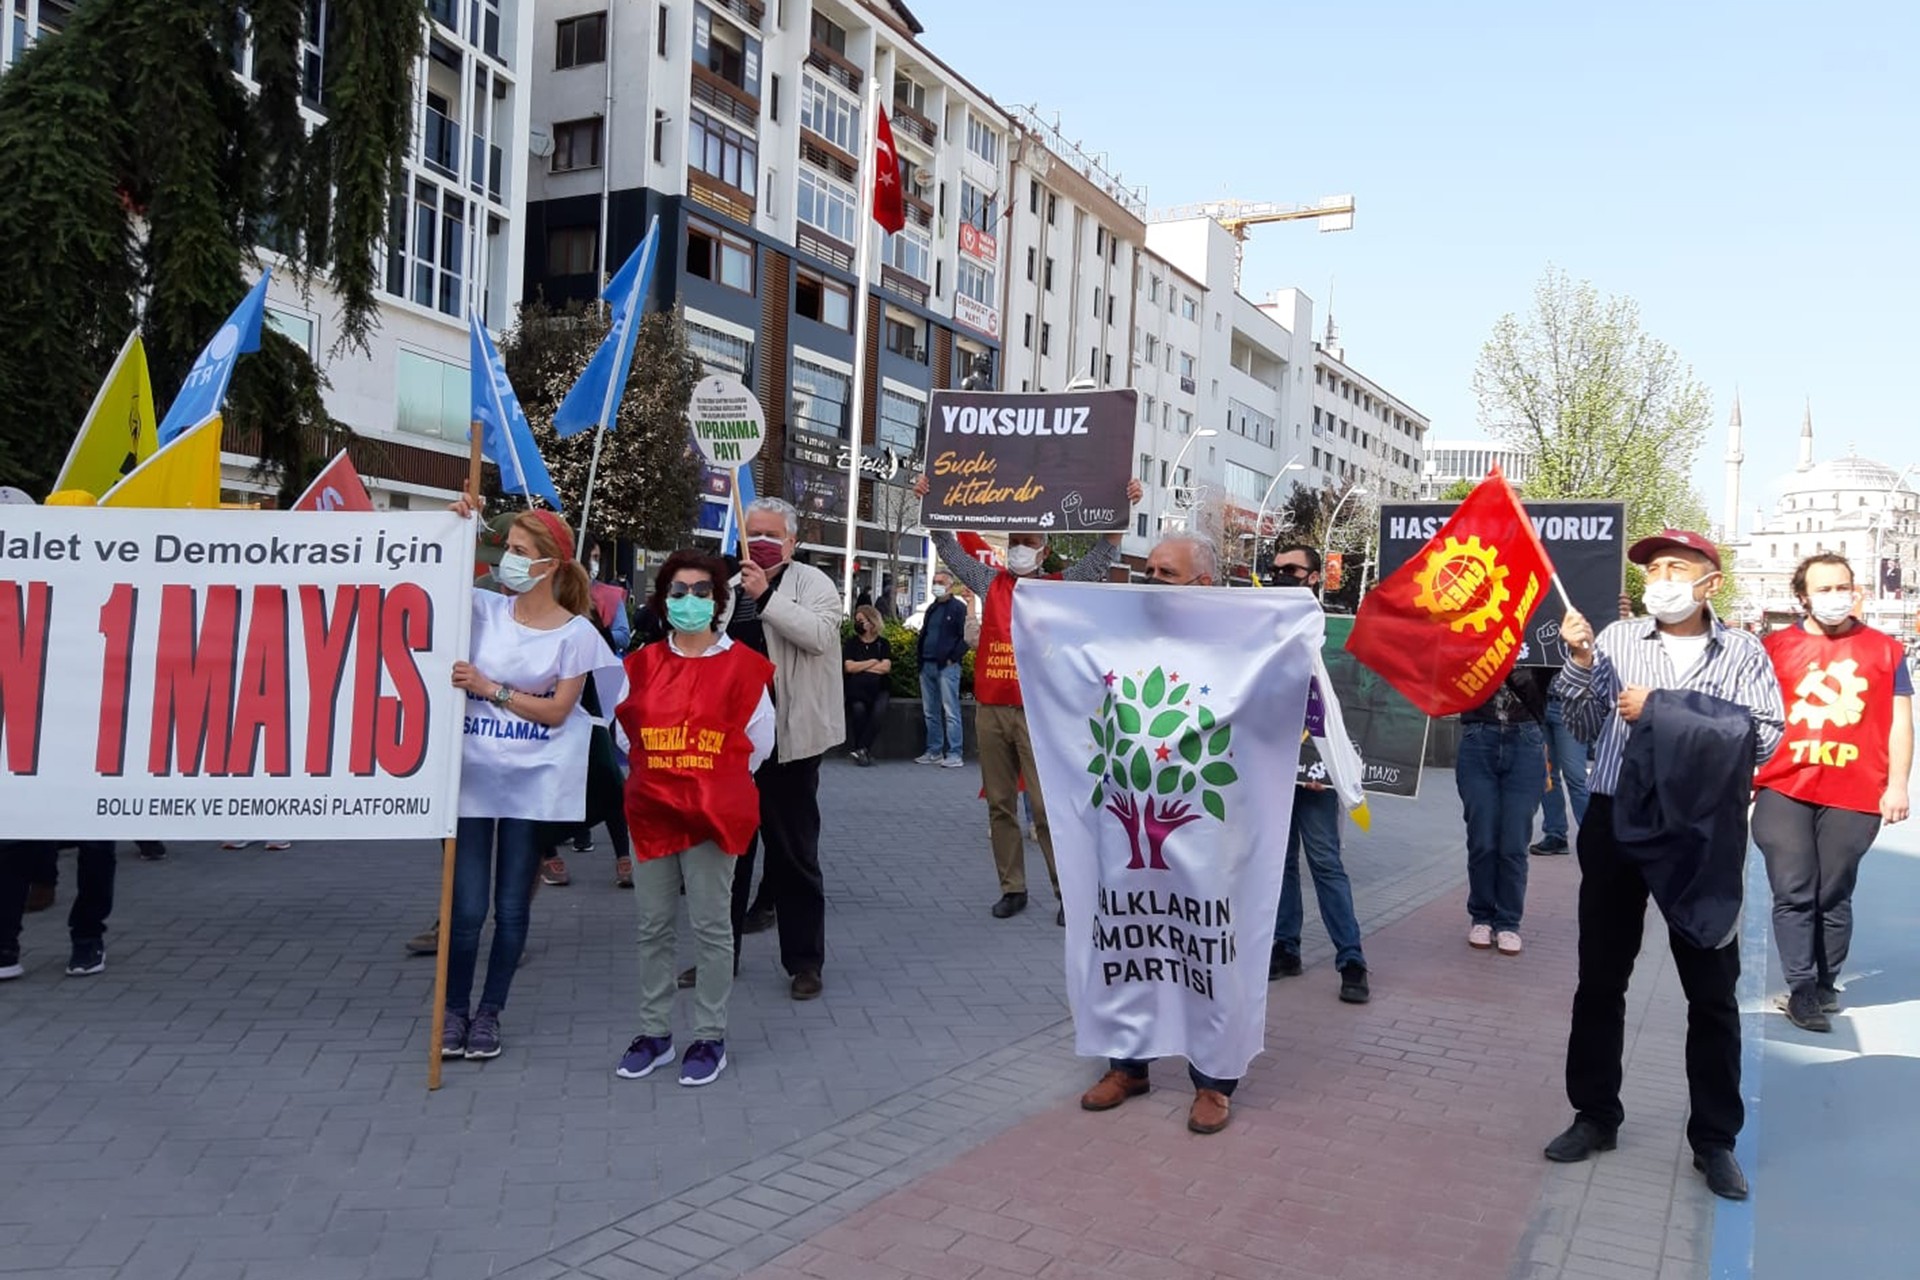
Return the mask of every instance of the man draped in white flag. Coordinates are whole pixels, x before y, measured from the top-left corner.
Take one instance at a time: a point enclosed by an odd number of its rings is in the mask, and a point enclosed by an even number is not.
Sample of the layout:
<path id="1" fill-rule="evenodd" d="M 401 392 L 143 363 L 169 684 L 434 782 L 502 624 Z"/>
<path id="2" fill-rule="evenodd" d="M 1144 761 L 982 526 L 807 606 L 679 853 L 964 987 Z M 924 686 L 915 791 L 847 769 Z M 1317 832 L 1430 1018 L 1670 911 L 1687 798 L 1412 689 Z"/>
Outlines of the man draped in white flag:
<path id="1" fill-rule="evenodd" d="M 1066 920 L 1066 981 L 1079 1054 L 1135 1063 L 1171 1055 L 1185 1056 L 1198 1077 L 1235 1082 L 1264 1046 L 1268 923 L 1278 906 L 1283 858 L 1278 834 L 1288 828 L 1313 659 L 1323 642 L 1324 618 L 1305 594 L 1037 583 L 1021 594 L 1012 624 L 1041 784 L 1060 810 L 1052 823 Z M 1199 575 L 1155 572 L 1155 582 L 1198 584 Z M 1155 561 L 1165 561 L 1171 538 L 1155 550 Z M 1217 1125 L 1225 1124 L 1224 1098 L 1217 1097 Z"/>

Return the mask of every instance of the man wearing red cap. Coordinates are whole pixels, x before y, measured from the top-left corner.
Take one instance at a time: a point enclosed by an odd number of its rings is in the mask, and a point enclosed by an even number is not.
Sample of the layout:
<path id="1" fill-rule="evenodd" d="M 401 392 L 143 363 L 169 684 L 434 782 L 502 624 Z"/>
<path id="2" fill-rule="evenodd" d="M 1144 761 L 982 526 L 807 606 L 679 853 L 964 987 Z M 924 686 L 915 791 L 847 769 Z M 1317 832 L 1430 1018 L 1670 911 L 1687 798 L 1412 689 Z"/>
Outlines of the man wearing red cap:
<path id="1" fill-rule="evenodd" d="M 1579 970 L 1566 1063 L 1566 1088 L 1577 1117 L 1544 1151 L 1555 1162 L 1574 1162 L 1613 1148 L 1624 1113 L 1620 1102 L 1626 990 L 1641 941 L 1652 868 L 1624 852 L 1616 828 L 1616 799 L 1629 742 L 1653 692 L 1666 689 L 1708 695 L 1722 712 L 1741 707 L 1750 719 L 1754 760 L 1721 761 L 1744 786 L 1736 800 L 1742 818 L 1752 769 L 1772 755 L 1782 739 L 1784 718 L 1779 686 L 1759 638 L 1724 626 L 1706 603 L 1722 581 L 1720 554 L 1712 542 L 1696 532 L 1671 529 L 1633 544 L 1627 557 L 1645 568 L 1644 617 L 1616 621 L 1597 637 L 1580 612 L 1569 609 L 1561 628 L 1571 659 L 1554 683 L 1572 733 L 1592 747 L 1589 812 L 1579 831 Z M 1692 1107 L 1687 1129 L 1695 1164 L 1716 1196 L 1744 1200 L 1748 1186 L 1732 1150 L 1745 1116 L 1740 1093 L 1740 1027 L 1735 988 L 1739 972 L 1737 933 L 1708 947 L 1689 939 L 1670 914 L 1670 947 L 1689 1005 L 1686 1061 Z"/>

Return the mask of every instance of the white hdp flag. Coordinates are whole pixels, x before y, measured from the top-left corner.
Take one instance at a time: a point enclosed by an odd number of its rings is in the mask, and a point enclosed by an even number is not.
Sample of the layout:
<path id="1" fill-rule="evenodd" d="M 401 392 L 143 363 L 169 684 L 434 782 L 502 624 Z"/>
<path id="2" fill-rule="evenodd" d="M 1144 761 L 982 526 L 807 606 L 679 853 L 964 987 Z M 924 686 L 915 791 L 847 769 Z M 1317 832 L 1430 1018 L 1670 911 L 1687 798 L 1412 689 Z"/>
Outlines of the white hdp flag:
<path id="1" fill-rule="evenodd" d="M 1201 1073 L 1238 1079 L 1263 1047 L 1269 948 L 1279 895 L 1309 683 L 1323 637 L 1324 619 L 1309 592 L 1024 582 L 1015 597 L 1013 638 L 1036 762 L 1045 796 L 1066 915 L 1066 977 L 1079 1054 L 1122 1059 L 1185 1055 Z"/>

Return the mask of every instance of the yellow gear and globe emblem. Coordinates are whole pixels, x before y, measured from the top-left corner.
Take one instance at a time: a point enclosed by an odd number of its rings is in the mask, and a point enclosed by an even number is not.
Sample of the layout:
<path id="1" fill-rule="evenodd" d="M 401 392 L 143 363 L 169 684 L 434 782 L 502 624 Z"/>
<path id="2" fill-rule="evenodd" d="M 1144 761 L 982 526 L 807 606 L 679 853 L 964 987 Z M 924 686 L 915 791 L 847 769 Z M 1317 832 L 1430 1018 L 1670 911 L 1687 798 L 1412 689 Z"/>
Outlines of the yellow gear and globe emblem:
<path id="1" fill-rule="evenodd" d="M 1846 727 L 1859 723 L 1867 711 L 1862 695 L 1869 690 L 1869 681 L 1858 675 L 1858 662 L 1847 658 L 1826 668 L 1812 666 L 1794 689 L 1796 701 L 1789 716 L 1789 723 L 1800 723 L 1817 732 L 1829 726 Z"/>
<path id="2" fill-rule="evenodd" d="M 1505 582 L 1510 570 L 1498 562 L 1496 547 L 1483 545 L 1476 534 L 1462 542 L 1450 534 L 1442 546 L 1428 554 L 1423 568 L 1415 574 L 1415 604 L 1436 615 L 1449 617 L 1450 630 L 1458 633 L 1470 628 L 1482 633 L 1501 617 L 1501 606 L 1511 597 Z"/>

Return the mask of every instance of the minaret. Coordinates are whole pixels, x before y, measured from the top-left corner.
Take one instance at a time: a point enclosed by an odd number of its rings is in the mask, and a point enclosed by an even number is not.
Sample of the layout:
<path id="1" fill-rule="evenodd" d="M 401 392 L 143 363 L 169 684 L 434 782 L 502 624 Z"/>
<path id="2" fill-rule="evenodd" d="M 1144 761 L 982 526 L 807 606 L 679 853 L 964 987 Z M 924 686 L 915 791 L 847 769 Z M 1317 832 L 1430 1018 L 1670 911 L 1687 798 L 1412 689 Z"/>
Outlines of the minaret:
<path id="1" fill-rule="evenodd" d="M 1726 519 L 1721 536 L 1728 542 L 1738 541 L 1738 520 L 1741 474 L 1744 457 L 1742 446 L 1742 423 L 1739 396 L 1737 389 L 1728 425 L 1728 443 L 1726 456 L 1725 493 Z"/>
<path id="2" fill-rule="evenodd" d="M 1811 421 L 1810 398 L 1808 398 L 1799 439 L 1799 460 L 1796 470 L 1802 472 L 1811 470 L 1814 464 L 1813 457 L 1813 434 Z"/>

